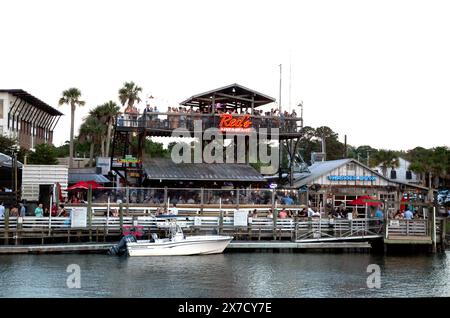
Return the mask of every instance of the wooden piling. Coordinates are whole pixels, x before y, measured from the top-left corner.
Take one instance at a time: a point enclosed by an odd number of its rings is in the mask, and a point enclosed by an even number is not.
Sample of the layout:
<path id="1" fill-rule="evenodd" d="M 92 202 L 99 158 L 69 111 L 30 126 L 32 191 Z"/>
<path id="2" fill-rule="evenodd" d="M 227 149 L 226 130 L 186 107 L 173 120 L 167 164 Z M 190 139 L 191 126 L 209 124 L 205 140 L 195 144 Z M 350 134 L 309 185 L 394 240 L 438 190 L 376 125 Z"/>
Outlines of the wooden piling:
<path id="1" fill-rule="evenodd" d="M 92 186 L 93 185 L 89 184 L 88 191 L 88 204 L 87 208 L 88 218 L 89 238 L 90 243 L 92 240 Z"/>
<path id="2" fill-rule="evenodd" d="M 119 211 L 120 225 L 120 229 L 122 233 L 123 231 L 123 205 L 121 202 L 119 205 Z"/>

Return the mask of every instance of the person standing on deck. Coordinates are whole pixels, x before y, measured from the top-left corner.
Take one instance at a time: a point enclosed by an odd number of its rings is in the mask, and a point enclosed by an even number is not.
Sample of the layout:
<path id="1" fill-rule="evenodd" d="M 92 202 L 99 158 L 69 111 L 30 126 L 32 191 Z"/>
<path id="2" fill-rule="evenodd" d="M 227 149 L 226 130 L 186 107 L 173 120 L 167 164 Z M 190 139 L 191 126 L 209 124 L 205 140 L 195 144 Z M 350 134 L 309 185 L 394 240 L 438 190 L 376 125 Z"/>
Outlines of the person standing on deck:
<path id="1" fill-rule="evenodd" d="M 4 218 L 5 212 L 5 208 L 3 202 L 0 202 L 0 218 Z"/>
<path id="2" fill-rule="evenodd" d="M 378 208 L 375 213 L 374 217 L 377 218 L 378 218 L 382 219 L 384 216 L 384 215 L 380 208 Z"/>
<path id="3" fill-rule="evenodd" d="M 25 217 L 26 215 L 26 208 L 24 204 L 22 203 L 20 203 L 20 208 L 19 213 L 20 211 L 20 217 Z"/>
<path id="4" fill-rule="evenodd" d="M 41 202 L 38 206 L 37 208 L 36 206 L 35 212 L 35 216 L 38 217 L 43 217 L 43 205 Z"/>
<path id="5" fill-rule="evenodd" d="M 404 213 L 404 218 L 408 220 L 414 219 L 413 218 L 413 214 L 409 209 L 409 207 Z"/>

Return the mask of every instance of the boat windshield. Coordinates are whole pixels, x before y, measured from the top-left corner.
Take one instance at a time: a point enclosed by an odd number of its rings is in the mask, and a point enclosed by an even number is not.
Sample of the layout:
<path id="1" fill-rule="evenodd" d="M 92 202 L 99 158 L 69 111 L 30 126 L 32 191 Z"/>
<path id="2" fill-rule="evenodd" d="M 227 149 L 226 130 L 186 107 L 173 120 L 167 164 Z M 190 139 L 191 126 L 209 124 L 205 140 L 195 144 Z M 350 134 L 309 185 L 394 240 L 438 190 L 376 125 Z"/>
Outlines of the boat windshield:
<path id="1" fill-rule="evenodd" d="M 169 230 L 170 236 L 171 238 L 178 237 L 184 237 L 184 235 L 181 226 L 175 221 L 170 222 Z"/>

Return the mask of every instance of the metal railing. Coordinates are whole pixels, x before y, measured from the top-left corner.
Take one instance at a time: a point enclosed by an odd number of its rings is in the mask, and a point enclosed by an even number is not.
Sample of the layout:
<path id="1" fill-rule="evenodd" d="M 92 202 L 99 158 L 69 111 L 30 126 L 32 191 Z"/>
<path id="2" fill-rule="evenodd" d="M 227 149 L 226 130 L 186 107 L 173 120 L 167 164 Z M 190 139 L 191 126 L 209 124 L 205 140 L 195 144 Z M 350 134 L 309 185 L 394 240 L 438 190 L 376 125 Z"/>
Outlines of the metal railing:
<path id="1" fill-rule="evenodd" d="M 194 125 L 195 121 L 201 122 L 201 129 L 214 128 L 218 128 L 220 121 L 220 114 L 185 113 L 168 112 L 170 113 L 153 112 L 144 114 L 125 114 L 125 117 L 119 117 L 116 122 L 116 127 L 143 128 L 164 131 L 171 131 L 177 128 L 185 128 L 191 131 L 194 130 Z M 303 120 L 299 117 L 267 116 L 248 115 L 252 123 L 251 127 L 255 129 L 266 128 L 270 130 L 272 128 L 278 128 L 282 132 L 297 132 L 301 126 L 297 123 Z M 232 116 L 239 117 L 245 116 L 245 114 L 232 114 Z"/>

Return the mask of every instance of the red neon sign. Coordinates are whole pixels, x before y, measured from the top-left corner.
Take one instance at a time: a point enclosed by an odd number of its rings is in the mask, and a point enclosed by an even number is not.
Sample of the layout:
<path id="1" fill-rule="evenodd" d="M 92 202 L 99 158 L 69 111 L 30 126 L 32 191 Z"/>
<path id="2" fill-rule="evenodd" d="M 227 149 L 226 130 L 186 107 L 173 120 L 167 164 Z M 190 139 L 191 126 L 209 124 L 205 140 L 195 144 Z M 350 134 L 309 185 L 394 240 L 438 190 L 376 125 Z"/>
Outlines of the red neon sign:
<path id="1" fill-rule="evenodd" d="M 220 120 L 219 127 L 221 131 L 238 131 L 243 132 L 250 131 L 252 125 L 252 121 L 250 119 L 250 115 L 239 116 L 239 117 L 234 116 L 234 117 L 230 114 L 221 114 L 220 116 Z"/>

